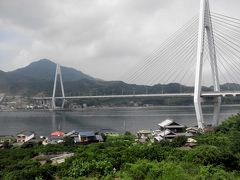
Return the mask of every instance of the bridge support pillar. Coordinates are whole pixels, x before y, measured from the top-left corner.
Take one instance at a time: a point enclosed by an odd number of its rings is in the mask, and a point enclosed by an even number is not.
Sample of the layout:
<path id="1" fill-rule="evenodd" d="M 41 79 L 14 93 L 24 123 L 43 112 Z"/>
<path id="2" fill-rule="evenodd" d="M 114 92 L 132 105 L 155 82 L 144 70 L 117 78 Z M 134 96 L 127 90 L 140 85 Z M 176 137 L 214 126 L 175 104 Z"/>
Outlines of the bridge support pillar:
<path id="1" fill-rule="evenodd" d="M 197 121 L 199 130 L 200 129 L 204 129 L 204 120 L 202 110 L 201 101 L 202 73 L 203 65 L 204 47 L 205 37 L 205 33 L 207 33 L 207 37 L 208 43 L 211 66 L 212 75 L 214 88 L 214 92 L 220 92 L 220 89 L 218 73 L 216 55 L 215 46 L 213 32 L 209 5 L 209 1 L 207 0 L 201 0 L 200 7 L 199 25 L 198 38 L 197 60 L 196 67 L 195 85 L 194 94 L 194 103 L 196 114 Z M 215 100 L 214 105 L 214 111 L 213 124 L 215 127 L 218 123 L 220 110 L 221 101 L 221 97 L 217 97 Z"/>
<path id="2" fill-rule="evenodd" d="M 221 97 L 216 97 L 214 103 L 214 108 L 213 121 L 212 126 L 215 127 L 219 124 L 219 118 L 221 106 Z"/>

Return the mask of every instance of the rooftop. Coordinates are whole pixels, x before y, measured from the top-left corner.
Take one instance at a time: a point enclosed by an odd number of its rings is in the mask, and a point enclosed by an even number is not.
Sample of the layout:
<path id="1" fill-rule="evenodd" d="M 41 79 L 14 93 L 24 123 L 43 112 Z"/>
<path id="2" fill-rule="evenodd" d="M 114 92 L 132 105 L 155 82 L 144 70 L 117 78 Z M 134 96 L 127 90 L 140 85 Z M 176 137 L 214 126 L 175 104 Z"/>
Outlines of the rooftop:
<path id="1" fill-rule="evenodd" d="M 21 135 L 22 134 L 28 136 L 33 135 L 31 134 L 36 134 L 32 131 L 24 130 L 26 131 L 22 131 L 18 133 L 17 134 L 17 135 Z"/>
<path id="2" fill-rule="evenodd" d="M 168 129 L 165 130 L 158 134 L 163 137 L 170 135 L 170 134 L 175 136 L 177 135 Z"/>
<path id="3" fill-rule="evenodd" d="M 175 122 L 171 119 L 166 119 L 166 120 L 158 124 L 160 127 L 165 128 L 184 128 L 184 126 Z"/>
<path id="4" fill-rule="evenodd" d="M 81 136 L 85 136 L 90 137 L 91 136 L 95 136 L 95 133 L 92 131 L 89 131 L 85 132 L 79 132 L 80 137 Z"/>
<path id="5" fill-rule="evenodd" d="M 136 133 L 141 134 L 151 134 L 151 131 L 149 130 L 140 130 Z"/>
<path id="6" fill-rule="evenodd" d="M 166 120 L 158 124 L 160 127 L 164 127 L 170 125 L 172 122 L 173 124 L 173 120 L 169 119 L 166 119 Z"/>
<path id="7" fill-rule="evenodd" d="M 79 132 L 75 130 L 74 130 L 72 131 L 71 131 L 65 134 L 64 136 L 68 136 L 77 135 L 79 134 Z"/>

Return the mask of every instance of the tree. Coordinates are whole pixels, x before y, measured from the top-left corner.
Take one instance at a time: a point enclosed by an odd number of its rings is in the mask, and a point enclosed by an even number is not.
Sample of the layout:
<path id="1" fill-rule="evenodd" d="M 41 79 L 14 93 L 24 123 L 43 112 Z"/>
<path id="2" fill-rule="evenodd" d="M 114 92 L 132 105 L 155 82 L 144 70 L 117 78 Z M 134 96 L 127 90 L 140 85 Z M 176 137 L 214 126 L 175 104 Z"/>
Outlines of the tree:
<path id="1" fill-rule="evenodd" d="M 3 144 L 3 148 L 5 149 L 9 149 L 11 147 L 9 142 L 8 141 L 4 141 Z"/>
<path id="2" fill-rule="evenodd" d="M 73 138 L 66 136 L 65 138 L 64 136 L 63 142 L 64 140 L 63 145 L 66 146 L 73 146 L 74 145 L 74 141 Z"/>

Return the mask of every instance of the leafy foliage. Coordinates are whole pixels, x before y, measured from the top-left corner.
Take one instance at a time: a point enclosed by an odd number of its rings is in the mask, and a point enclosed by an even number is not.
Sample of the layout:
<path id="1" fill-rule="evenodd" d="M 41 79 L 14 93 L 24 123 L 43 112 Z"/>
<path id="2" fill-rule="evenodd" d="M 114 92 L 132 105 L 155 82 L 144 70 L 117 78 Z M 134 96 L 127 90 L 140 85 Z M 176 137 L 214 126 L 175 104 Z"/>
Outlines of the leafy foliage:
<path id="1" fill-rule="evenodd" d="M 149 179 L 200 179 L 240 179 L 240 139 L 240 113 L 238 115 L 231 117 L 211 133 L 201 134 L 195 137 L 198 141 L 198 146 L 192 149 L 188 150 L 180 148 L 186 141 L 186 137 L 178 137 L 171 142 L 167 141 L 163 141 L 160 143 L 153 143 L 149 142 L 144 144 L 135 142 L 135 137 L 129 133 L 115 137 L 107 136 L 104 143 L 96 143 L 83 146 L 72 145 L 71 139 L 67 140 L 65 144 L 59 145 L 37 146 L 26 148 L 13 148 L 0 150 L 0 179 L 55 179 L 56 177 L 67 180 L 82 179 L 132 179 L 136 180 Z M 49 163 L 42 165 L 37 161 L 32 158 L 40 153 L 49 154 L 57 152 L 74 152 L 75 156 L 69 158 L 63 163 L 55 167 Z"/>

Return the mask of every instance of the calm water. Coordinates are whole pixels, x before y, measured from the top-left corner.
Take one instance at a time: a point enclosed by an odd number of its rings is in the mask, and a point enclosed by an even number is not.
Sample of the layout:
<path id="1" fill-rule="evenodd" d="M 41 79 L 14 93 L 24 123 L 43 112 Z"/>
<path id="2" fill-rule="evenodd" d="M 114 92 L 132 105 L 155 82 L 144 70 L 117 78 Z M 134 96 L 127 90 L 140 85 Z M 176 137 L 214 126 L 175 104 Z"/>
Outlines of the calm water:
<path id="1" fill-rule="evenodd" d="M 90 131 L 88 130 L 98 131 L 102 129 L 106 129 L 121 132 L 127 131 L 136 132 L 141 129 L 157 129 L 157 124 L 166 119 L 167 118 L 171 118 L 184 125 L 193 126 L 197 124 L 193 107 L 150 107 L 148 108 L 123 108 L 101 109 L 87 109 L 76 112 L 0 112 L 0 135 L 7 135 L 11 134 L 14 135 L 23 130 L 32 130 L 41 135 L 49 136 L 52 131 L 59 130 L 65 131 L 65 132 L 73 130 Z M 224 106 L 221 110 L 221 121 L 234 114 L 238 113 L 240 110 L 240 105 L 235 106 Z M 204 107 L 204 117 L 206 122 L 210 124 L 212 117 L 212 107 Z"/>

